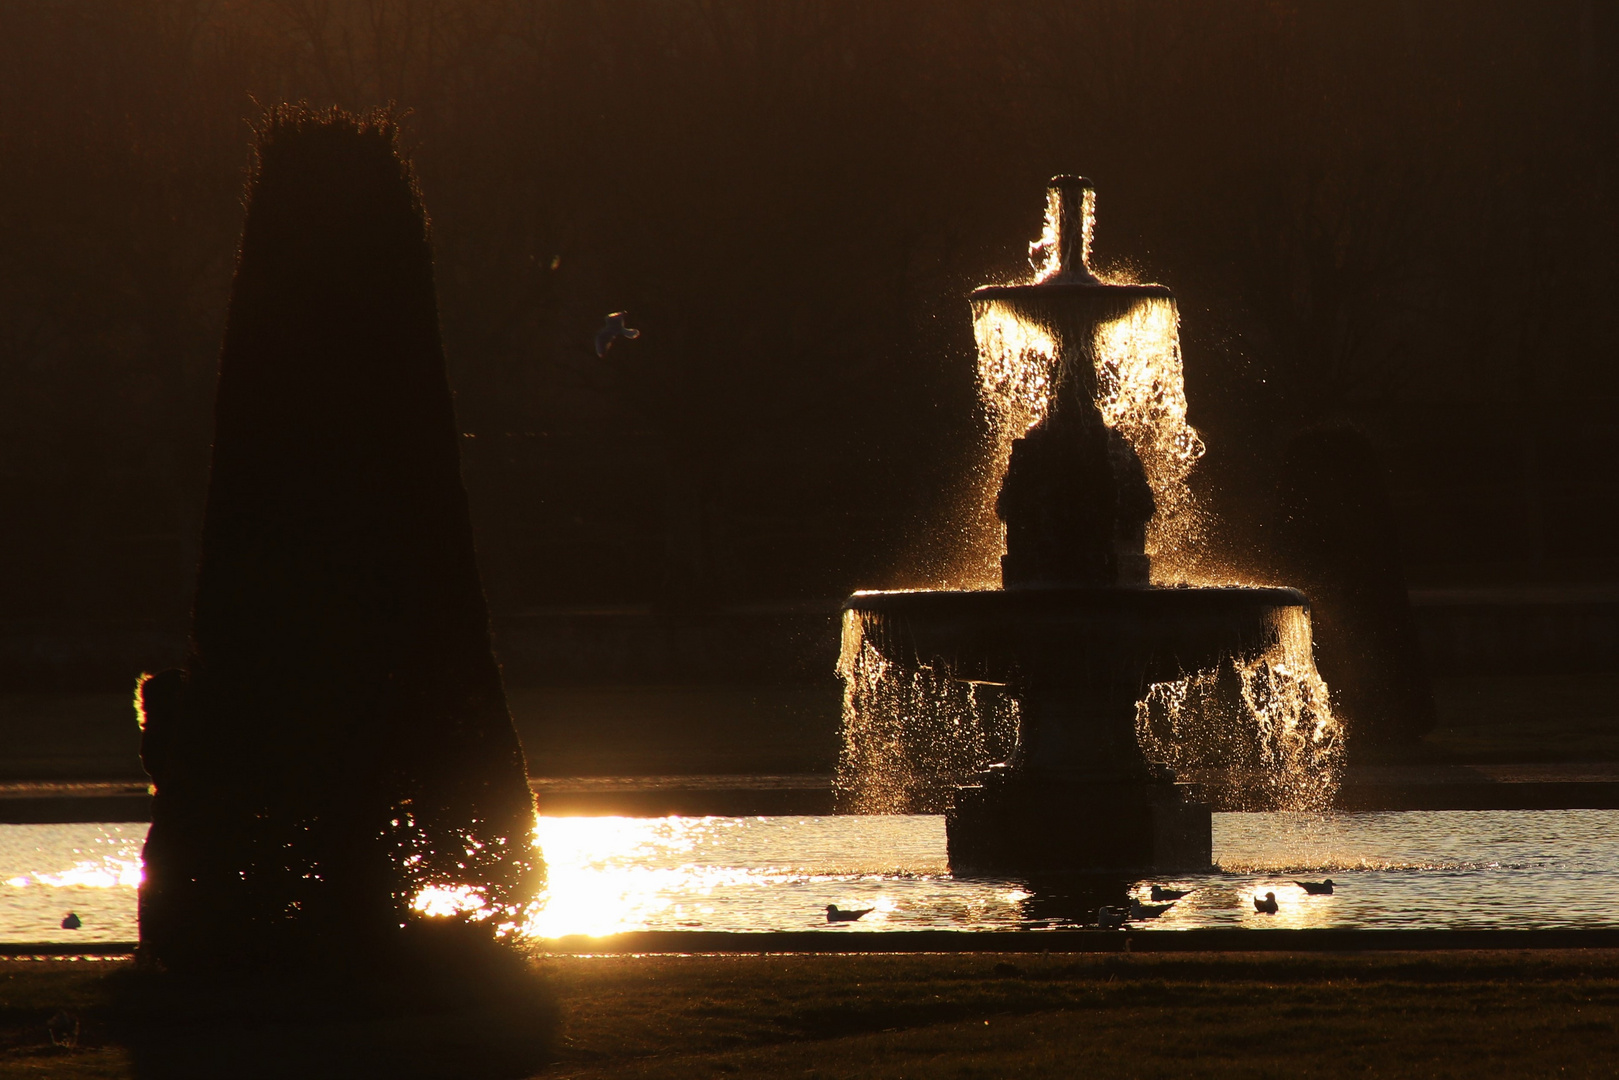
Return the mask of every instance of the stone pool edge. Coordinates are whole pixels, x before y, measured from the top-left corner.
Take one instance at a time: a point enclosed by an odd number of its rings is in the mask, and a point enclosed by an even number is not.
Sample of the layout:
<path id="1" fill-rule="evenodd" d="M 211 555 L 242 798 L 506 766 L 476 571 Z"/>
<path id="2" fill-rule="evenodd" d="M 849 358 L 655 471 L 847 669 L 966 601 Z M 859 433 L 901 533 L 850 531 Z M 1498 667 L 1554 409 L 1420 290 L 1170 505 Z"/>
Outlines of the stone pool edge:
<path id="1" fill-rule="evenodd" d="M 1484 951 L 1619 949 L 1619 928 L 1505 930 L 1221 929 L 1182 930 L 946 931 L 783 931 L 754 933 L 715 931 L 641 931 L 602 936 L 573 935 L 536 942 L 529 947 L 535 955 L 639 955 L 823 953 L 1066 953 Z M 135 942 L 32 943 L 0 943 L 0 959 L 98 957 L 125 957 L 134 955 Z"/>
<path id="2" fill-rule="evenodd" d="M 641 931 L 598 937 L 574 935 L 542 941 L 533 946 L 536 953 L 570 955 L 688 953 L 764 953 L 979 952 L 991 953 L 1096 952 L 1253 952 L 1294 951 L 1317 952 L 1619 948 L 1619 928 L 1511 930 L 1211 929 L 1177 930 L 858 931 L 845 933 L 816 930 L 750 933 L 713 931 Z"/>
<path id="3" fill-rule="evenodd" d="M 1333 807 L 1336 812 L 1423 810 L 1540 810 L 1619 809 L 1619 762 L 1590 765 L 1370 766 L 1350 769 Z M 819 774 L 632 777 L 531 777 L 539 814 L 549 816 L 817 816 L 834 813 L 832 778 Z M 88 781 L 0 781 L 0 824 L 149 822 L 150 798 L 145 779 Z"/>

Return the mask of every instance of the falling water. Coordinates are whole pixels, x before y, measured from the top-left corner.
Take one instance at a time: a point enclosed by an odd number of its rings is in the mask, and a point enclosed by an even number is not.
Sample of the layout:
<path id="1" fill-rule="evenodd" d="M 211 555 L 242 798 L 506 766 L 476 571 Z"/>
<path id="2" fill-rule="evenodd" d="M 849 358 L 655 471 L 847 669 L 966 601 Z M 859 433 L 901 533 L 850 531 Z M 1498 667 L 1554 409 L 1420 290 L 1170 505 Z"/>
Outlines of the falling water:
<path id="1" fill-rule="evenodd" d="M 1154 584 L 1209 583 L 1198 571 L 1203 543 L 1202 513 L 1186 479 L 1206 449 L 1188 419 L 1175 301 L 1160 296 L 1137 299 L 1127 313 L 1100 325 L 1090 351 L 1096 371 L 1097 405 L 1105 422 L 1127 438 L 1141 461 L 1156 502 L 1155 512 L 1149 523 L 1146 552 L 1152 559 Z"/>
<path id="2" fill-rule="evenodd" d="M 913 665 L 882 656 L 866 632 L 869 615 L 845 611 L 839 669 L 844 681 L 844 738 L 836 782 L 837 801 L 841 811 L 856 813 L 941 813 L 947 808 L 955 790 L 991 764 L 1009 758 L 1017 734 L 1017 701 L 997 687 L 959 681 L 944 664 Z"/>
<path id="3" fill-rule="evenodd" d="M 1197 780 L 1211 803 L 1221 810 L 1274 810 L 1319 811 L 1327 809 L 1337 788 L 1343 764 L 1342 731 L 1330 709 L 1327 687 L 1315 669 L 1308 615 L 1297 607 L 1278 610 L 1273 644 L 1253 657 L 1230 656 L 1218 665 L 1172 681 L 1152 684 L 1136 708 L 1137 738 L 1147 758 L 1171 766 L 1181 780 Z"/>
<path id="4" fill-rule="evenodd" d="M 995 512 L 996 497 L 1006 473 L 1014 441 L 1022 437 L 1045 416 L 1057 375 L 1058 343 L 1047 330 L 1019 318 L 1004 305 L 992 302 L 982 305 L 975 315 L 974 332 L 978 347 L 978 395 L 987 429 L 984 450 L 971 475 L 972 490 L 959 529 L 958 552 L 950 586 L 971 589 L 991 589 L 1000 587 L 1000 558 L 1005 550 L 1005 527 Z"/>
<path id="5" fill-rule="evenodd" d="M 1315 669 L 1308 616 L 1298 608 L 1277 609 L 1270 645 L 1253 655 L 1232 655 L 1213 666 L 1178 679 L 1150 684 L 1136 707 L 1136 735 L 1147 759 L 1170 766 L 1181 780 L 1196 782 L 1220 810 L 1280 810 L 1314 812 L 1328 809 L 1339 784 L 1344 760 L 1342 730 L 1329 705 L 1328 688 Z M 836 781 L 839 810 L 854 813 L 937 813 L 947 808 L 955 787 L 970 782 L 989 765 L 1009 760 L 1015 748 L 1019 721 L 1018 702 L 1004 687 L 960 681 L 943 663 L 922 664 L 882 655 L 867 624 L 873 614 L 845 611 L 838 673 L 844 678 L 843 741 Z"/>

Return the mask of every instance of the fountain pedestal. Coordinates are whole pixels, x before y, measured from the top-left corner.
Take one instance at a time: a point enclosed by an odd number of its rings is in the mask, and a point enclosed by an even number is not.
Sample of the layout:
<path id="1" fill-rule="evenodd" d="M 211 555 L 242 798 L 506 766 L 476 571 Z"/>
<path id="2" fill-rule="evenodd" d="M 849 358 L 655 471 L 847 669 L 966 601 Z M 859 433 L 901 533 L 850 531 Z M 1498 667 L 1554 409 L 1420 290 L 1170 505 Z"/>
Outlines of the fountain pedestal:
<path id="1" fill-rule="evenodd" d="M 1059 874 L 1072 872 L 1201 871 L 1212 865 L 1210 808 L 1188 801 L 1168 770 L 1150 765 L 1142 754 L 1135 734 L 1135 705 L 1147 676 L 1149 654 L 1111 648 L 1125 620 L 1154 619 L 1142 609 L 1141 589 L 1121 589 L 1067 596 L 1068 612 L 1020 657 L 1016 688 L 1020 709 L 1019 743 L 1010 763 L 987 770 L 976 783 L 959 788 L 946 818 L 950 863 L 955 873 Z M 1075 617 L 1088 600 L 1096 606 L 1088 625 L 1081 627 Z M 1152 599 L 1160 617 L 1174 618 L 1173 611 Z"/>
<path id="2" fill-rule="evenodd" d="M 1006 873 L 1030 875 L 1084 873 L 1202 872 L 1212 866 L 1211 813 L 1209 806 L 1182 801 L 1181 791 L 1173 784 L 1099 784 L 1054 773 L 1034 780 L 997 770 L 985 775 L 983 783 L 958 789 L 955 805 L 947 815 L 948 850 L 953 874 Z"/>

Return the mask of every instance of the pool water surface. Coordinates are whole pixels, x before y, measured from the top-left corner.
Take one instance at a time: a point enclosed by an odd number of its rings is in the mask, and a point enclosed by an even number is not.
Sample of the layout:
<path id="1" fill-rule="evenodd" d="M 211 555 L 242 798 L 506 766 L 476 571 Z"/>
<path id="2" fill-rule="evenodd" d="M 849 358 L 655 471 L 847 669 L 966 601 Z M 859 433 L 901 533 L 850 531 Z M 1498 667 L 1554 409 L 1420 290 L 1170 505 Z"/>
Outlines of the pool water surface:
<path id="1" fill-rule="evenodd" d="M 1329 815 L 1215 814 L 1215 872 L 1081 886 L 1009 878 L 952 878 L 948 873 L 942 816 L 718 817 L 541 817 L 536 831 L 549 868 L 549 882 L 521 931 L 537 937 L 643 930 L 822 930 L 834 932 L 1067 928 L 1094 921 L 1097 901 L 1118 902 L 1128 893 L 1144 900 L 1152 883 L 1191 891 L 1152 923 L 1158 929 L 1221 927 L 1326 927 L 1396 929 L 1506 929 L 1619 927 L 1619 810 L 1562 811 L 1412 811 Z M 145 824 L 0 825 L 0 942 L 132 941 L 137 937 L 135 905 Z M 856 923 L 828 925 L 827 904 L 874 910 Z M 1295 883 L 1329 877 L 1336 885 L 1332 896 L 1309 896 Z M 1279 910 L 1273 916 L 1254 911 L 1253 897 L 1274 892 Z M 423 897 L 430 910 L 456 907 L 455 895 Z M 69 910 L 83 921 L 77 932 L 59 926 Z"/>

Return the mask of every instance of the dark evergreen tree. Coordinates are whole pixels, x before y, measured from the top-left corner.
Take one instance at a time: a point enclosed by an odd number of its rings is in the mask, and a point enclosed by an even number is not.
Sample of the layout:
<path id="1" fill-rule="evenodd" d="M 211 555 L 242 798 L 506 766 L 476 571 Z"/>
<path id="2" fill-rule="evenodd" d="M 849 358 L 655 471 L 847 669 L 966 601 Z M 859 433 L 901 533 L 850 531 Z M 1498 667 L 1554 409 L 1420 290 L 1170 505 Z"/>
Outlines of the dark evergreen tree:
<path id="1" fill-rule="evenodd" d="M 427 885 L 471 888 L 494 910 L 511 915 L 535 894 L 543 868 L 533 844 L 533 803 L 488 632 L 441 343 L 427 217 L 391 118 L 280 107 L 262 122 L 219 371 L 213 455 L 188 670 L 146 683 L 145 753 L 157 788 L 140 907 L 143 955 L 171 969 L 254 968 L 307 959 L 374 958 L 393 949 L 412 920 L 411 901 Z"/>

